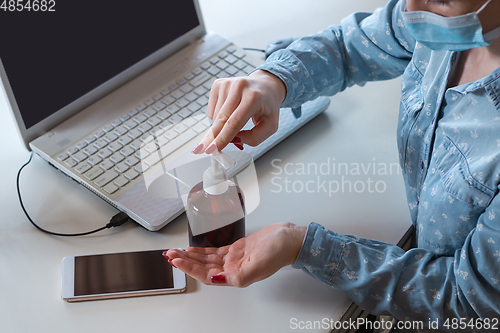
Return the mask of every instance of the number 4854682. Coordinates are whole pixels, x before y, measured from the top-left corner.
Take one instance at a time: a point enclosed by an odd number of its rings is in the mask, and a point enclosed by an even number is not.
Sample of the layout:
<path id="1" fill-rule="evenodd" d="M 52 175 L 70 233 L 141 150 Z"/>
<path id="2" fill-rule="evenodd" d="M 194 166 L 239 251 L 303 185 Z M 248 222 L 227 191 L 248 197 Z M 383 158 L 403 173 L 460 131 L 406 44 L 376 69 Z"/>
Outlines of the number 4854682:
<path id="1" fill-rule="evenodd" d="M 4 0 L 0 6 L 0 10 L 13 12 L 16 11 L 20 12 L 23 11 L 55 11 L 55 0 L 25 0 L 27 1 L 21 0 Z"/>

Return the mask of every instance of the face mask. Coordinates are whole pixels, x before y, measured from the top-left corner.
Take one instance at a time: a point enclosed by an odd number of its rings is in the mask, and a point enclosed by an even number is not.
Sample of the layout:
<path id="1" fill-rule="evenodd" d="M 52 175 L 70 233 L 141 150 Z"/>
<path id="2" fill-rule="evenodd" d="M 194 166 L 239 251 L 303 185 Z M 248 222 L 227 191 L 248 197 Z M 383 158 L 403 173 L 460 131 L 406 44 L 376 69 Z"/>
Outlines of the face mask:
<path id="1" fill-rule="evenodd" d="M 430 12 L 422 11 L 406 12 L 407 0 L 403 0 L 401 6 L 402 16 L 410 33 L 417 42 L 433 50 L 438 50 L 461 51 L 478 47 L 487 46 L 492 41 L 500 37 L 500 26 L 494 29 L 483 36 L 481 23 L 478 18 L 477 14 L 481 12 L 491 0 L 489 0 L 476 12 L 454 17 L 444 17 Z"/>

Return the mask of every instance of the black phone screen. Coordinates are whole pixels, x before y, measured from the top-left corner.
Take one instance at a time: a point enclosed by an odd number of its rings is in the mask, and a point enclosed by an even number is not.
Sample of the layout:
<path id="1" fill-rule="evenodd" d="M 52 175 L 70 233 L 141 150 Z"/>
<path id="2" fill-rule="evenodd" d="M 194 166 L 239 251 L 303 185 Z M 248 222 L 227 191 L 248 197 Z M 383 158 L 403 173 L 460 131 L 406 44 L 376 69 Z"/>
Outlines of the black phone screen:
<path id="1" fill-rule="evenodd" d="M 155 250 L 153 251 L 148 251 L 108 254 L 75 257 L 75 268 L 74 295 L 79 296 L 150 290 L 173 288 L 174 286 L 172 267 L 162 255 L 164 250 Z"/>

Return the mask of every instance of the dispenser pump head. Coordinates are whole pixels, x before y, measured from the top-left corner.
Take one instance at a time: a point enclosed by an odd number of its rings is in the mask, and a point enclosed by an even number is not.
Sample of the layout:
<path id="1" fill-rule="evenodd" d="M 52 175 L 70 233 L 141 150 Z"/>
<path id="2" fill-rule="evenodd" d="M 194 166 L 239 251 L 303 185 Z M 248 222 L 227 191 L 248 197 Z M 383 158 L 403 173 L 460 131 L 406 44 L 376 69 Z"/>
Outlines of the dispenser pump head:
<path id="1" fill-rule="evenodd" d="M 218 154 L 210 155 L 211 161 L 211 166 L 204 172 L 203 177 L 203 185 L 204 191 L 211 195 L 219 195 L 225 193 L 229 187 L 227 175 L 221 162 L 219 162 L 220 158 Z"/>

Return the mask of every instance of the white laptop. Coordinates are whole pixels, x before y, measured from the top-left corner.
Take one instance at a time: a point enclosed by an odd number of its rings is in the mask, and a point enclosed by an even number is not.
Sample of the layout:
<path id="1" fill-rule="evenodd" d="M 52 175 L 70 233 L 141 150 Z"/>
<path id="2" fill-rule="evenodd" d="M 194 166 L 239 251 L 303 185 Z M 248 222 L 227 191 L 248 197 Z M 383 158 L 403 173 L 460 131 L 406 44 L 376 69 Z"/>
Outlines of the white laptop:
<path id="1" fill-rule="evenodd" d="M 182 200 L 148 194 L 145 173 L 156 173 L 167 165 L 182 165 L 184 159 L 189 160 L 190 151 L 201 139 L 211 123 L 206 114 L 209 91 L 214 80 L 218 78 L 246 75 L 263 62 L 220 36 L 206 33 L 198 0 L 175 1 L 149 0 L 139 2 L 108 0 L 58 3 L 54 12 L 2 14 L 0 31 L 9 31 L 0 35 L 0 77 L 21 136 L 27 148 L 119 210 L 124 212 L 149 231 L 159 230 L 184 211 Z M 296 120 L 290 109 L 281 109 L 279 131 L 258 147 L 246 147 L 244 155 L 231 145 L 224 150 L 233 160 L 234 167 L 227 171 L 231 177 L 328 107 L 329 98 L 320 98 L 302 105 L 302 116 Z M 175 192 L 177 184 L 167 184 Z M 155 150 L 163 151 L 158 160 Z"/>

